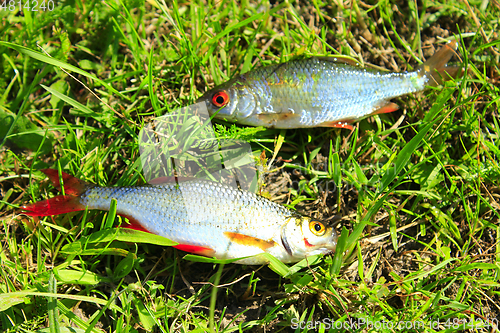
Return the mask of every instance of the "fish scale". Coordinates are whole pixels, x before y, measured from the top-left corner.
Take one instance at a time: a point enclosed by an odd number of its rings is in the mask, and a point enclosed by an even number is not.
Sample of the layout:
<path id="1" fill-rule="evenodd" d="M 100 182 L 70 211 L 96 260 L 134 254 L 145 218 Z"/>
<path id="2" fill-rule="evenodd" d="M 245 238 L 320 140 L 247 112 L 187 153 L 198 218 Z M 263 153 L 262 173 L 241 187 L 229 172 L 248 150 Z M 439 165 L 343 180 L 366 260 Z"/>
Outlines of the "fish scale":
<path id="1" fill-rule="evenodd" d="M 245 79 L 249 82 L 248 89 L 257 99 L 253 115 L 270 114 L 283 114 L 290 113 L 302 115 L 300 123 L 305 127 L 313 127 L 326 122 L 337 121 L 351 117 L 358 118 L 374 111 L 380 107 L 380 101 L 405 94 L 422 90 L 428 80 L 425 76 L 419 77 L 417 72 L 403 74 L 371 72 L 363 69 L 345 65 L 326 62 L 313 58 L 288 63 L 286 67 L 278 65 L 272 66 L 250 73 Z M 261 82 L 265 82 L 269 89 L 265 90 L 261 88 Z M 292 88 L 290 82 L 299 82 Z M 271 74 L 277 72 L 277 77 Z"/>

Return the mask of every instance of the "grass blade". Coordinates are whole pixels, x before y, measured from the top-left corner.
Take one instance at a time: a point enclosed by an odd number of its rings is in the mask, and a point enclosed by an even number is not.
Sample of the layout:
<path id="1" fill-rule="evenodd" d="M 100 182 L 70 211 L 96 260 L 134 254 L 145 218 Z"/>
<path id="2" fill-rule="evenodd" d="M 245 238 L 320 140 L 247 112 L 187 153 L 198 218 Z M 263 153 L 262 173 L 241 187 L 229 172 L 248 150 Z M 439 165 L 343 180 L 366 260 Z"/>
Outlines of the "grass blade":
<path id="1" fill-rule="evenodd" d="M 20 45 L 2 41 L 0 41 L 0 45 L 6 46 L 15 50 L 30 57 L 45 63 L 62 68 L 77 73 L 86 77 L 100 84 L 110 91 L 124 99 L 129 100 L 127 97 L 115 89 L 107 83 L 91 74 L 88 73 L 76 67 L 66 63 L 60 61 L 56 59 L 45 55 L 41 53 Z"/>

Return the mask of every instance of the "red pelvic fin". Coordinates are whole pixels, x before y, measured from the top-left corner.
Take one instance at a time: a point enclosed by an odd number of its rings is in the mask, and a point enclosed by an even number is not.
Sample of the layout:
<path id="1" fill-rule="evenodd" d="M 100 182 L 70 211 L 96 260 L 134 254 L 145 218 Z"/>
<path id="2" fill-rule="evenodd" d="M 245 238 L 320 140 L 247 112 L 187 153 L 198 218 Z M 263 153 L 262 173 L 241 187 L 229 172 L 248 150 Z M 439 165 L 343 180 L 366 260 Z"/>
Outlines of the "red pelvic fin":
<path id="1" fill-rule="evenodd" d="M 72 195 L 61 195 L 46 200 L 40 201 L 30 204 L 23 206 L 20 208 L 26 211 L 24 214 L 32 216 L 46 216 L 57 215 L 77 211 L 84 210 L 85 208 L 79 201 L 79 197 Z"/>
<path id="2" fill-rule="evenodd" d="M 215 251 L 212 249 L 208 247 L 192 245 L 184 244 L 180 244 L 172 247 L 187 252 L 209 257 L 213 257 L 215 255 Z"/>
<path id="3" fill-rule="evenodd" d="M 87 186 L 87 183 L 79 179 L 64 172 L 61 172 L 61 176 L 62 178 L 65 191 L 65 194 L 72 195 L 76 196 L 82 194 L 85 190 Z M 47 175 L 55 187 L 60 191 L 61 187 L 58 170 L 52 169 L 43 169 L 39 171 L 41 171 Z"/>
<path id="4" fill-rule="evenodd" d="M 372 112 L 371 115 L 375 115 L 380 114 L 393 112 L 399 109 L 399 107 L 397 104 L 390 102 L 388 103 L 383 105 L 379 108 Z"/>
<path id="5" fill-rule="evenodd" d="M 276 242 L 272 240 L 265 240 L 250 236 L 238 233 L 232 232 L 224 232 L 224 235 L 229 238 L 232 242 L 243 245 L 255 247 L 262 249 L 264 251 L 268 250 L 267 249 L 276 245 Z"/>

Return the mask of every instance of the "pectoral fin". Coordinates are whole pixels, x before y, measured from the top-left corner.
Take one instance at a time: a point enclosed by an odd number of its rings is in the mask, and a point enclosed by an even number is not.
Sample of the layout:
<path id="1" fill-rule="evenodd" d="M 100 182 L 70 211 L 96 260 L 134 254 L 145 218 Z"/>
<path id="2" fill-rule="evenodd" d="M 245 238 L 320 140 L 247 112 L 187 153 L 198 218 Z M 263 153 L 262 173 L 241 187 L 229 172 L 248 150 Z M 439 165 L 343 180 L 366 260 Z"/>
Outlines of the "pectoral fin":
<path id="1" fill-rule="evenodd" d="M 232 232 L 224 232 L 224 235 L 230 239 L 233 242 L 237 244 L 248 246 L 256 247 L 262 249 L 264 252 L 268 249 L 277 245 L 275 241 L 271 240 L 265 240 L 250 236 L 238 233 Z"/>

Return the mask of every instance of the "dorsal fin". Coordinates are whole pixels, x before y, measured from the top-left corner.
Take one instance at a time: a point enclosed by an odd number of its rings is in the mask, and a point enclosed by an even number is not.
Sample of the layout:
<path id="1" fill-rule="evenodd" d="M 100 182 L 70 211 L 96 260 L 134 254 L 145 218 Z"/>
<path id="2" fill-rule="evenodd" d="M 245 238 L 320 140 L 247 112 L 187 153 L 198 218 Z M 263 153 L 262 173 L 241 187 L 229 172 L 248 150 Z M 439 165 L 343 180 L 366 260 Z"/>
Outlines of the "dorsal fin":
<path id="1" fill-rule="evenodd" d="M 323 61 L 344 64 L 356 67 L 362 67 L 361 63 L 357 60 L 351 57 L 342 55 L 337 55 L 339 56 L 314 56 L 313 58 Z"/>
<path id="2" fill-rule="evenodd" d="M 77 196 L 83 193 L 89 184 L 75 177 L 64 172 L 61 172 L 61 177 L 63 181 L 65 192 L 64 194 Z M 61 186 L 60 181 L 59 174 L 58 170 L 52 169 L 42 169 L 40 171 L 47 175 L 54 186 L 61 192 Z"/>

